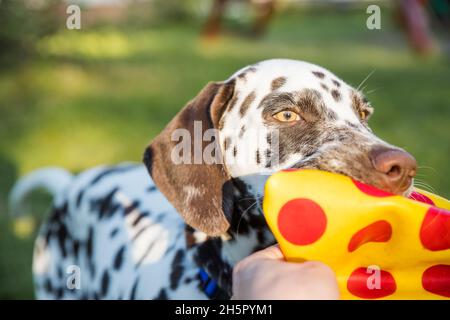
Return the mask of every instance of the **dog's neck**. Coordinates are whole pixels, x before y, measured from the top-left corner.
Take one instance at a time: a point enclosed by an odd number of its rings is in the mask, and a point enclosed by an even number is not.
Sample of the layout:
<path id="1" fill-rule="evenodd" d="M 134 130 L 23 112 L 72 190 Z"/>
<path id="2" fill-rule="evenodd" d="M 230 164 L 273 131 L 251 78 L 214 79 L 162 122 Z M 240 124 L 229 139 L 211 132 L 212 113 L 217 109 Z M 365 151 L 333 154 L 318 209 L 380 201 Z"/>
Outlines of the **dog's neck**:
<path id="1" fill-rule="evenodd" d="M 214 279 L 223 290 L 231 295 L 231 284 L 232 268 L 236 263 L 252 253 L 267 247 L 275 242 L 274 238 L 267 225 L 262 212 L 262 197 L 251 193 L 245 183 L 240 180 L 234 179 L 234 209 L 230 221 L 230 227 L 227 233 L 220 237 L 210 238 L 195 247 L 197 251 L 195 257 L 197 263 L 208 272 L 210 276 Z"/>

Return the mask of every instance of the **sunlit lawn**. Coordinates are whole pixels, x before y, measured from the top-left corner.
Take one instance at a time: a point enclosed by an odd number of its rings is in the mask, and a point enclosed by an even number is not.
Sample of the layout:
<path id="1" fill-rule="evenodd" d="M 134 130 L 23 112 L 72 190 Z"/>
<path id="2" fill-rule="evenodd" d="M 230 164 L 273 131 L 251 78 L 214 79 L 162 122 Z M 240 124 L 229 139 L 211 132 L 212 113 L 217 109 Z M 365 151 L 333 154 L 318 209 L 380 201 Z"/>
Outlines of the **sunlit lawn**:
<path id="1" fill-rule="evenodd" d="M 17 177 L 40 166 L 59 165 L 77 171 L 102 163 L 113 163 L 125 160 L 140 161 L 144 146 L 170 120 L 172 116 L 210 80 L 223 80 L 239 68 L 262 59 L 280 57 L 308 60 L 329 68 L 355 87 L 371 72 L 376 70 L 366 83 L 365 90 L 376 109 L 371 125 L 379 136 L 406 149 L 416 156 L 421 166 L 419 178 L 432 186 L 437 193 L 450 197 L 449 163 L 450 157 L 450 64 L 443 58 L 420 59 L 411 54 L 402 34 L 394 29 L 388 17 L 384 17 L 382 31 L 365 30 L 365 13 L 354 14 L 298 14 L 278 17 L 271 26 L 268 35 L 259 40 L 228 35 L 213 44 L 199 41 L 197 25 L 174 25 L 147 30 L 133 30 L 116 27 L 63 32 L 42 41 L 39 46 L 41 58 L 23 63 L 20 67 L 3 69 L 0 74 L 0 220 L 0 298 L 33 298 L 30 269 L 33 236 L 23 239 L 13 235 L 12 223 L 6 215 L 5 202 L 7 191 Z M 35 211 L 42 211 L 45 207 L 41 200 Z"/>

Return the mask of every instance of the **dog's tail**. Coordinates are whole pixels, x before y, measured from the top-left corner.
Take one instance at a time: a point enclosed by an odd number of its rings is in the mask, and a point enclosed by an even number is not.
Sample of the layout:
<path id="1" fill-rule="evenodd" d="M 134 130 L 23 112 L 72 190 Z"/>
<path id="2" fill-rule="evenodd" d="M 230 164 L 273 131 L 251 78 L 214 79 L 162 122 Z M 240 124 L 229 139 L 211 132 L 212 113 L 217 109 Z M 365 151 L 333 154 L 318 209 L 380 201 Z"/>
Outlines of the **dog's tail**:
<path id="1" fill-rule="evenodd" d="M 67 187 L 73 179 L 73 175 L 63 168 L 51 167 L 47 167 L 34 171 L 18 180 L 11 190 L 9 197 L 9 211 L 12 216 L 17 217 L 27 212 L 26 201 L 27 196 L 37 189 L 43 189 L 49 192 L 54 197 L 60 191 Z"/>

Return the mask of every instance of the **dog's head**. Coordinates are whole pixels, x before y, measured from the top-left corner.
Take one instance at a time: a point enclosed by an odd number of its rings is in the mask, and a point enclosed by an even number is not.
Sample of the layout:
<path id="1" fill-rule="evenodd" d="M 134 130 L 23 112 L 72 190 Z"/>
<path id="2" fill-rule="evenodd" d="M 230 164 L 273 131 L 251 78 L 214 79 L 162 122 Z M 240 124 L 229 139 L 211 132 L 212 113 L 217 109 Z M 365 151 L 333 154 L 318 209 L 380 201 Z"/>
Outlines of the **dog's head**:
<path id="1" fill-rule="evenodd" d="M 211 235 L 219 235 L 228 229 L 233 207 L 233 181 L 237 178 L 244 183 L 249 193 L 257 196 L 261 195 L 267 175 L 284 168 L 314 168 L 343 174 L 393 193 L 406 194 L 411 190 L 416 168 L 415 159 L 406 152 L 385 142 L 374 135 L 368 125 L 368 120 L 374 110 L 362 94 L 322 67 L 299 61 L 278 59 L 265 61 L 242 69 L 223 82 L 210 83 L 176 116 L 145 151 L 145 162 L 154 181 L 184 218 L 188 224 Z"/>

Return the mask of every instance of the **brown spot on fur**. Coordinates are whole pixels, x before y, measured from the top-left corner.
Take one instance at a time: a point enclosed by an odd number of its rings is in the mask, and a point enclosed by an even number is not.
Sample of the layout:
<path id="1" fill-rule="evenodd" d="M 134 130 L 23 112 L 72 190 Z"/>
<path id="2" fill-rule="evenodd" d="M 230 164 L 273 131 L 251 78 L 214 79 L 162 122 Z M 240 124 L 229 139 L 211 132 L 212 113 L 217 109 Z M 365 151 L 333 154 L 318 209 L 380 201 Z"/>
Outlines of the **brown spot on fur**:
<path id="1" fill-rule="evenodd" d="M 228 106 L 227 107 L 227 112 L 231 111 L 234 107 L 235 106 L 238 99 L 238 94 L 235 93 L 231 100 L 230 101 Z"/>
<path id="2" fill-rule="evenodd" d="M 195 230 L 188 226 L 186 226 L 185 229 L 185 236 L 186 244 L 187 248 L 191 248 L 196 244 L 196 240 L 194 236 L 194 234 Z"/>
<path id="3" fill-rule="evenodd" d="M 284 77 L 280 77 L 276 78 L 272 81 L 271 86 L 272 91 L 274 91 L 282 87 L 286 82 L 286 78 Z"/>
<path id="4" fill-rule="evenodd" d="M 305 89 L 297 93 L 295 97 L 296 103 L 304 112 L 304 116 L 308 117 L 309 116 L 316 118 L 320 117 L 323 113 L 325 109 L 321 93 L 319 91 L 311 89 Z"/>
<path id="5" fill-rule="evenodd" d="M 331 94 L 335 101 L 337 102 L 341 101 L 342 97 L 339 91 L 334 89 L 331 92 Z"/>
<path id="6" fill-rule="evenodd" d="M 246 112 L 247 111 L 251 104 L 254 100 L 256 96 L 255 92 L 253 91 L 248 95 L 247 96 L 242 103 L 239 111 L 241 116 L 243 116 Z"/>
<path id="7" fill-rule="evenodd" d="M 247 75 L 248 75 L 257 71 L 257 68 L 253 66 L 250 67 L 246 69 L 241 73 L 237 76 L 240 80 L 246 81 L 247 79 Z"/>
<path id="8" fill-rule="evenodd" d="M 271 134 L 272 133 L 268 133 L 266 137 L 267 142 L 270 146 L 271 144 L 271 137 L 272 139 Z"/>
<path id="9" fill-rule="evenodd" d="M 324 79 L 325 78 L 325 74 L 323 72 L 317 71 L 313 71 L 312 73 L 317 77 L 321 79 Z"/>
<path id="10" fill-rule="evenodd" d="M 229 147 L 231 142 L 231 139 L 228 137 L 227 136 L 224 140 L 224 148 L 226 151 Z"/>
<path id="11" fill-rule="evenodd" d="M 270 148 L 268 148 L 265 153 L 266 153 L 266 162 L 265 167 L 267 168 L 271 167 L 271 161 L 272 153 Z"/>
<path id="12" fill-rule="evenodd" d="M 339 88 L 341 87 L 341 83 L 338 81 L 334 79 L 332 81 L 335 86 Z"/>
<path id="13" fill-rule="evenodd" d="M 332 110 L 327 110 L 327 117 L 331 120 L 337 120 L 338 117 L 336 113 Z"/>
<path id="14" fill-rule="evenodd" d="M 224 125 L 224 117 L 222 117 L 219 121 L 218 125 L 218 129 L 221 130 L 223 129 Z"/>
<path id="15" fill-rule="evenodd" d="M 239 138 L 243 138 L 242 137 L 245 132 L 245 128 L 246 130 L 245 125 L 243 125 L 240 130 L 239 134 Z"/>
<path id="16" fill-rule="evenodd" d="M 355 129 L 359 130 L 360 129 L 362 128 L 358 125 L 351 122 L 347 120 L 346 122 L 345 120 L 346 125 L 347 125 L 352 128 Z"/>
<path id="17" fill-rule="evenodd" d="M 322 83 L 320 84 L 323 89 L 328 92 L 329 90 L 328 86 L 326 84 Z"/>

